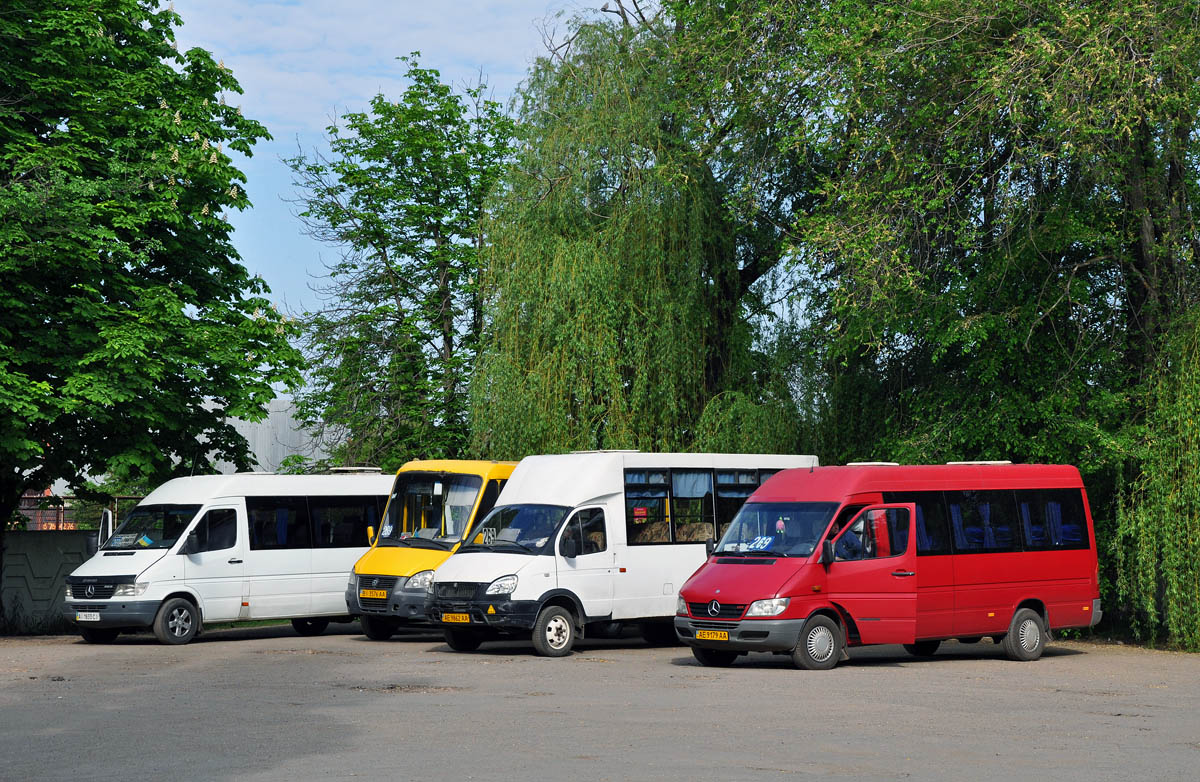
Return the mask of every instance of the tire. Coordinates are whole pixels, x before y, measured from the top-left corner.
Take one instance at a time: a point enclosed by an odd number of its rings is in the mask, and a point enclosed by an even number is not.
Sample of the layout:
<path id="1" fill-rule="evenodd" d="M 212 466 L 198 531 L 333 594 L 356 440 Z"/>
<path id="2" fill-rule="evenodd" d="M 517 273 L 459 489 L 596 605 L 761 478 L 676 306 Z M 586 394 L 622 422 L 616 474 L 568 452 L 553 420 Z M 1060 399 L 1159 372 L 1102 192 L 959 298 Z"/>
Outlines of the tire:
<path id="1" fill-rule="evenodd" d="M 300 636 L 317 636 L 322 634 L 327 628 L 330 623 L 329 619 L 305 618 L 298 618 L 291 621 L 293 627 Z"/>
<path id="2" fill-rule="evenodd" d="M 904 645 L 904 649 L 910 654 L 917 657 L 930 657 L 934 656 L 941 643 L 939 640 L 927 640 Z"/>
<path id="3" fill-rule="evenodd" d="M 647 622 L 640 625 L 639 629 L 642 637 L 647 643 L 653 646 L 678 646 L 680 642 L 673 623 L 653 622 Z"/>
<path id="4" fill-rule="evenodd" d="M 1022 608 L 1015 612 L 1007 634 L 1004 638 L 1003 645 L 1007 657 L 1012 660 L 1023 662 L 1037 660 L 1041 656 L 1045 646 L 1047 634 L 1042 619 L 1038 613 L 1028 608 Z"/>
<path id="5" fill-rule="evenodd" d="M 444 634 L 446 643 L 452 650 L 460 652 L 468 652 L 477 650 L 480 646 L 483 640 L 481 635 L 474 632 L 462 630 L 445 630 Z"/>
<path id="6" fill-rule="evenodd" d="M 104 628 L 80 628 L 79 631 L 82 638 L 85 642 L 93 644 L 112 644 L 120 634 L 120 629 Z"/>
<path id="7" fill-rule="evenodd" d="M 373 617 L 364 615 L 359 618 L 361 628 L 366 637 L 372 640 L 381 641 L 385 641 L 391 638 L 395 633 L 397 629 L 397 625 L 394 621 L 387 618 Z"/>
<path id="8" fill-rule="evenodd" d="M 840 660 L 844 645 L 844 638 L 840 625 L 826 615 L 815 615 L 808 620 L 801 631 L 797 645 L 792 653 L 793 663 L 799 668 L 807 670 L 828 670 L 834 668 Z"/>
<path id="9" fill-rule="evenodd" d="M 153 624 L 153 631 L 158 640 L 164 644 L 179 645 L 189 643 L 196 635 L 200 628 L 200 619 L 197 607 L 188 600 L 181 598 L 173 598 L 165 602 L 160 608 Z"/>
<path id="10" fill-rule="evenodd" d="M 532 636 L 533 645 L 538 655 L 548 657 L 562 657 L 570 653 L 575 641 L 576 631 L 574 618 L 570 611 L 560 606 L 548 606 L 539 613 L 534 625 Z"/>
<path id="11" fill-rule="evenodd" d="M 735 661 L 738 656 L 737 652 L 726 650 L 721 650 L 698 647 L 692 647 L 693 655 L 700 664 L 707 667 L 729 667 Z"/>

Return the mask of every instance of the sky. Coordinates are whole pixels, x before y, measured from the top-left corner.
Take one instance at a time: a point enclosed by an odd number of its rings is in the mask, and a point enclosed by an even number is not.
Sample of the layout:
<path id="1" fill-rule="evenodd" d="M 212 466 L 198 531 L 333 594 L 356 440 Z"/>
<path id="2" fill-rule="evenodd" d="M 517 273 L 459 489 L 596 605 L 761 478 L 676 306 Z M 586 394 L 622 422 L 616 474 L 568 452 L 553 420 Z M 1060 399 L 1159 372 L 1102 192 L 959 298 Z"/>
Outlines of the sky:
<path id="1" fill-rule="evenodd" d="M 325 266 L 341 257 L 339 250 L 304 236 L 294 200 L 297 194 L 283 158 L 325 147 L 326 127 L 346 112 L 365 110 L 375 94 L 398 95 L 404 90 L 403 65 L 395 58 L 419 50 L 421 66 L 439 70 L 445 83 L 458 87 L 476 82 L 481 73 L 496 99 L 506 103 L 536 57 L 545 52 L 545 34 L 563 30 L 568 15 L 594 5 L 570 0 L 536 0 L 419 2 L 407 0 L 174 0 L 174 8 L 184 21 L 176 31 L 180 50 L 200 46 L 231 68 L 245 93 L 229 99 L 242 107 L 244 115 L 265 124 L 274 140 L 255 145 L 253 157 L 239 161 L 253 208 L 229 215 L 234 228 L 233 242 L 248 270 L 265 278 L 279 307 L 293 315 L 319 307 L 320 299 L 312 290 Z"/>

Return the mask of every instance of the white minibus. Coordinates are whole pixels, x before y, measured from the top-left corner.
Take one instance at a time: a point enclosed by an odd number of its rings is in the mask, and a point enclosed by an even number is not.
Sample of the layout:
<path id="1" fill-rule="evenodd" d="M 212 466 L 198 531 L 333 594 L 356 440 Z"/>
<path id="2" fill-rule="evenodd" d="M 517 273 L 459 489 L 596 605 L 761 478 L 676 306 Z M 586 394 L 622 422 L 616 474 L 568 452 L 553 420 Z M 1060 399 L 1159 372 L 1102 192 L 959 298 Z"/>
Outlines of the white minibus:
<path id="1" fill-rule="evenodd" d="M 111 643 L 123 631 L 151 629 L 162 643 L 186 644 L 200 632 L 204 623 L 287 618 L 301 635 L 319 635 L 333 618 L 347 620 L 344 594 L 347 575 L 368 547 L 368 527 L 378 527 L 393 478 L 376 472 L 363 474 L 306 475 L 244 474 L 185 477 L 168 481 L 143 498 L 93 556 L 68 576 L 63 614 L 89 643 Z"/>
<path id="2" fill-rule="evenodd" d="M 459 550 L 435 571 L 426 608 L 430 620 L 444 629 L 447 643 L 455 650 L 470 651 L 491 637 L 531 635 L 536 652 L 546 656 L 565 656 L 586 628 L 611 630 L 613 623 L 637 623 L 651 642 L 675 642 L 673 620 L 679 587 L 706 559 L 706 540 L 721 536 L 747 497 L 770 476 L 782 469 L 817 465 L 815 456 L 708 454 L 667 454 L 609 451 L 527 457 L 518 464 L 493 509 Z"/>

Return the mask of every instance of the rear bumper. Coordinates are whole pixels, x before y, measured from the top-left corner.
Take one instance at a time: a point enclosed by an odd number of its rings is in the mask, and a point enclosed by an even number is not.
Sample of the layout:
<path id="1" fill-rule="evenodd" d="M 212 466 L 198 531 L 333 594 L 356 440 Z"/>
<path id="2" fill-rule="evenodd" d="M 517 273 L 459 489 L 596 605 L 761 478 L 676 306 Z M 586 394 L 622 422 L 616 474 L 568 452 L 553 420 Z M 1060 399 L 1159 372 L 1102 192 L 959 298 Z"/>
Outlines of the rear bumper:
<path id="1" fill-rule="evenodd" d="M 1101 606 L 1101 601 L 1095 598 L 1092 602 L 1091 618 L 1089 627 L 1095 627 L 1102 620 L 1103 613 Z"/>
<path id="2" fill-rule="evenodd" d="M 793 650 L 797 644 L 801 630 L 806 620 L 802 619 L 721 621 L 701 620 L 690 617 L 676 616 L 674 622 L 677 637 L 682 644 L 695 647 L 741 651 L 784 652 Z M 706 631 L 728 632 L 728 640 L 701 640 L 696 637 L 697 631 Z"/>
<path id="3" fill-rule="evenodd" d="M 108 601 L 92 603 L 71 600 L 63 605 L 62 612 L 63 618 L 81 628 L 144 628 L 152 625 L 160 605 L 158 601 Z M 99 615 L 99 621 L 78 621 L 77 616 L 82 612 L 93 612 Z"/>

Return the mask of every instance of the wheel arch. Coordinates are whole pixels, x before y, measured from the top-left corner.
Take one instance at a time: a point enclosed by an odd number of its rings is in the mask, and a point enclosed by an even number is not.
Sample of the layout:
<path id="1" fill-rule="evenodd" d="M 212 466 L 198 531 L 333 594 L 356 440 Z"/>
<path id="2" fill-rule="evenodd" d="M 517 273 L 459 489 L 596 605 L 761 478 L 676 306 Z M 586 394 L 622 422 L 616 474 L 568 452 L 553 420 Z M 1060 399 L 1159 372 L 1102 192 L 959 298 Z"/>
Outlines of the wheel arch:
<path id="1" fill-rule="evenodd" d="M 543 594 L 538 600 L 538 613 L 548 606 L 557 606 L 565 608 L 571 614 L 577 630 L 582 631 L 585 622 L 590 620 L 583 611 L 582 603 L 573 592 L 563 589 L 554 589 Z"/>
<path id="2" fill-rule="evenodd" d="M 198 620 L 202 623 L 204 618 L 203 604 L 197 595 L 187 590 L 177 590 L 167 594 L 160 602 L 160 608 L 172 599 L 179 598 L 186 600 L 194 605 L 197 611 Z"/>

